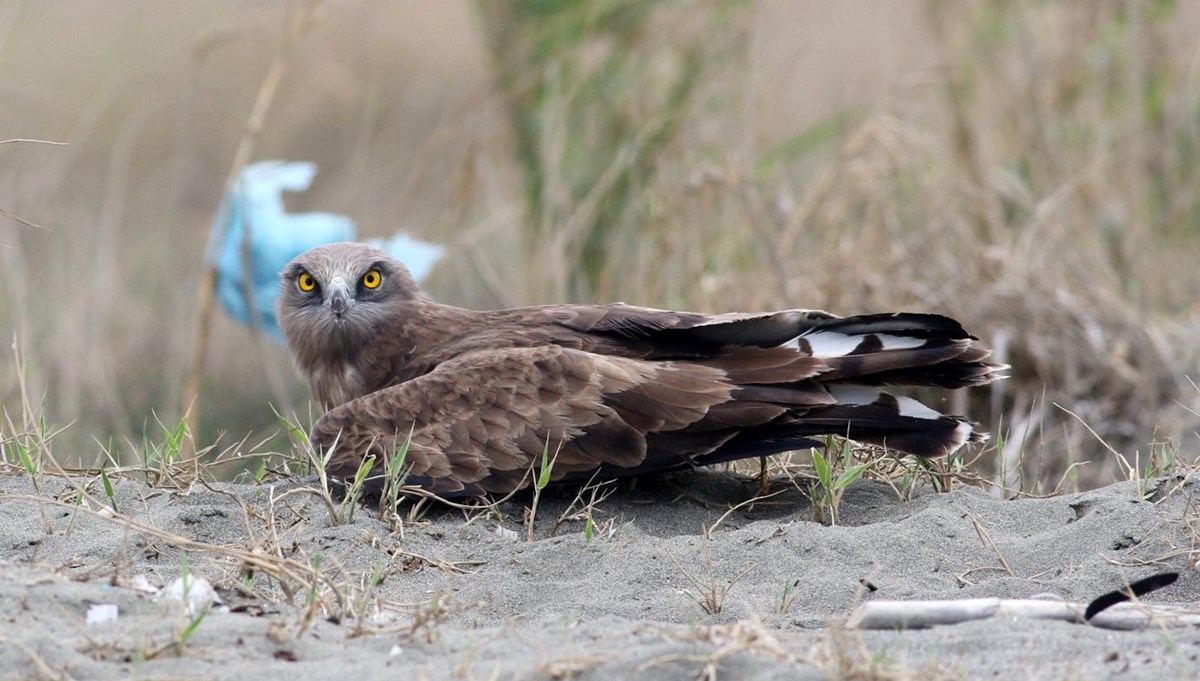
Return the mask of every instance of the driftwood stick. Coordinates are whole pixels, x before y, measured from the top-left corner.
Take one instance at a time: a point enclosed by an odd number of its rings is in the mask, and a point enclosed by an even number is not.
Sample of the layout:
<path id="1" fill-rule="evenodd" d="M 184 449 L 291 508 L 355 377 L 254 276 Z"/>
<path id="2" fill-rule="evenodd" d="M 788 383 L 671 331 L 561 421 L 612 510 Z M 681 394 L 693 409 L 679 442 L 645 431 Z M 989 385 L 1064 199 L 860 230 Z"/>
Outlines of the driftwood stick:
<path id="1" fill-rule="evenodd" d="M 1099 613 L 1088 622 L 1082 617 L 1087 604 L 1048 600 L 983 598 L 939 601 L 872 601 L 861 604 L 851 614 L 847 627 L 863 629 L 918 629 L 990 618 L 998 616 L 1016 619 L 1046 619 L 1059 620 L 1117 630 L 1138 630 L 1156 626 L 1173 627 L 1200 626 L 1200 608 L 1143 603 L 1122 603 Z"/>

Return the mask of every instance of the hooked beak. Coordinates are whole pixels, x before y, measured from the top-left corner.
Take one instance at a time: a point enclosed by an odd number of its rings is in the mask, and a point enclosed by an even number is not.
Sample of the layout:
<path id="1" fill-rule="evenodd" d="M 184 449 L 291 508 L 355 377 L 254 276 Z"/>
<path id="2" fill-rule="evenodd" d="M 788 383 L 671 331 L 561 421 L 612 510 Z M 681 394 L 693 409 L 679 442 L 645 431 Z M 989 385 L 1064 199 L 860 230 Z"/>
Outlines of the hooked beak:
<path id="1" fill-rule="evenodd" d="M 327 288 L 327 297 L 326 301 L 332 311 L 339 321 L 342 319 L 345 313 L 353 303 L 353 299 L 350 295 L 350 291 L 344 279 L 340 277 L 335 277 Z"/>

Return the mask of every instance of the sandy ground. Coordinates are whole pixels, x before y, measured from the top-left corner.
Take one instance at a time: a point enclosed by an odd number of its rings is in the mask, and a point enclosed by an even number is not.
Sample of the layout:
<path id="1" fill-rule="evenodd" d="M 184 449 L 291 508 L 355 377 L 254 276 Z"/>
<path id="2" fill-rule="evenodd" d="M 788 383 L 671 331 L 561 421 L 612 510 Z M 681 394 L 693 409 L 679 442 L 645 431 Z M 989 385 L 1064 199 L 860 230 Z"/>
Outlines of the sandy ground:
<path id="1" fill-rule="evenodd" d="M 691 472 L 623 488 L 598 505 L 593 517 L 599 526 L 588 542 L 581 518 L 554 525 L 574 495 L 555 491 L 542 499 L 535 540 L 527 542 L 521 516 L 528 497 L 511 500 L 498 515 L 437 508 L 392 534 L 373 509 L 361 508 L 351 522 L 334 526 L 321 499 L 295 490 L 313 480 L 266 486 L 219 484 L 178 492 L 125 481 L 115 483 L 120 514 L 156 529 L 150 535 L 116 519 L 72 509 L 75 490 L 63 479 L 46 478 L 42 495 L 64 499 L 67 505 L 38 504 L 23 497 L 34 492 L 28 478 L 0 477 L 0 678 L 95 679 L 121 678 L 224 679 L 308 678 L 551 679 L 1063 678 L 1188 679 L 1200 674 L 1200 629 L 1156 627 L 1131 633 L 1066 622 L 998 618 L 912 631 L 855 631 L 839 626 L 863 600 L 1058 597 L 1081 602 L 1166 568 L 1183 572 L 1178 582 L 1143 599 L 1200 608 L 1200 576 L 1189 562 L 1200 558 L 1200 541 L 1186 525 L 1199 514 L 1200 484 L 1177 478 L 1120 484 L 1078 495 L 1002 502 L 970 487 L 903 500 L 885 483 L 862 481 L 846 492 L 839 527 L 815 524 L 808 500 L 791 490 L 731 513 L 705 533 L 732 505 L 754 496 L 755 483 L 723 473 Z M 181 576 L 180 539 L 281 555 L 318 568 L 342 592 L 344 616 L 333 618 L 306 603 L 337 600 L 328 588 L 288 594 L 260 569 L 247 577 L 239 559 L 192 546 L 186 553 L 189 573 L 210 579 L 228 607 L 209 611 L 188 636 L 189 617 L 176 602 L 151 593 Z M 116 620 L 87 625 L 89 608 L 115 603 Z M 721 612 L 707 613 L 701 603 L 715 584 Z M 786 605 L 785 584 L 796 584 Z"/>

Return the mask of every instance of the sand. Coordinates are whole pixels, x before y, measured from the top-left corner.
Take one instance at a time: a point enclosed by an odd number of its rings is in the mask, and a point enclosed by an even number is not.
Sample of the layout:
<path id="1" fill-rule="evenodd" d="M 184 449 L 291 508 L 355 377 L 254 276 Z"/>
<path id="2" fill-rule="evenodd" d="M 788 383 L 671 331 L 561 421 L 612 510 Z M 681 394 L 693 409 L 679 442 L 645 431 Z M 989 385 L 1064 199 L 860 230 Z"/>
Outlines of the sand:
<path id="1" fill-rule="evenodd" d="M 155 489 L 133 481 L 116 481 L 117 517 L 73 508 L 75 489 L 67 480 L 46 477 L 41 496 L 63 499 L 66 505 L 35 504 L 27 477 L 0 477 L 0 678 L 345 679 L 579 679 L 1057 678 L 1186 679 L 1200 675 L 1200 628 L 1153 626 L 1143 631 L 1114 631 L 1080 623 L 994 618 L 921 630 L 861 631 L 842 626 L 858 603 L 875 600 L 1047 597 L 1084 601 L 1166 568 L 1182 572 L 1178 583 L 1143 597 L 1146 604 L 1173 604 L 1200 610 L 1200 541 L 1187 525 L 1197 517 L 1200 484 L 1181 477 L 1115 485 L 1077 495 L 1003 501 L 969 487 L 902 498 L 884 482 L 859 481 L 845 493 L 838 526 L 816 524 L 809 501 L 782 482 L 777 495 L 726 514 L 730 507 L 754 496 L 756 483 L 721 472 L 698 471 L 650 480 L 618 490 L 596 507 L 590 542 L 581 517 L 555 524 L 574 499 L 570 491 L 548 490 L 539 507 L 534 541 L 527 541 L 521 515 L 530 497 L 518 497 L 491 514 L 436 507 L 392 533 L 373 507 L 360 507 L 352 521 L 334 526 L 323 500 L 295 489 L 316 484 L 312 479 L 258 486 L 219 483 L 182 490 Z M 307 605 L 313 592 L 333 603 L 329 589 L 287 594 L 260 569 L 247 578 L 241 560 L 194 546 L 185 552 L 188 575 L 209 579 L 226 605 L 209 610 L 192 630 L 180 604 L 155 593 L 181 575 L 180 538 L 238 551 L 278 552 L 300 565 L 317 564 L 346 600 L 341 618 Z M 116 620 L 87 625 L 89 608 L 115 603 Z M 125 517 L 156 530 L 151 534 L 131 528 Z M 96 482 L 89 489 L 107 504 Z"/>

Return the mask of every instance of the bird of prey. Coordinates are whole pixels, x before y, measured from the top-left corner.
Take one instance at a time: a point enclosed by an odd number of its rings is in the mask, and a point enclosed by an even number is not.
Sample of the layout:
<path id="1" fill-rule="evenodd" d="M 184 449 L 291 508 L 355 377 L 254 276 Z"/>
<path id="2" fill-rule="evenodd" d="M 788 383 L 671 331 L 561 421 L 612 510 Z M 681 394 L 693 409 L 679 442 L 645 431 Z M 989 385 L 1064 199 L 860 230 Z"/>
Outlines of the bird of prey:
<path id="1" fill-rule="evenodd" d="M 838 435 L 923 457 L 942 456 L 987 436 L 964 418 L 942 414 L 888 386 L 968 387 L 999 379 L 1004 366 L 986 361 L 990 352 L 953 319 L 933 314 L 895 313 L 841 317 L 815 310 L 714 314 L 670 311 L 625 305 L 554 305 L 479 312 L 437 303 L 420 290 L 404 266 L 385 253 L 361 243 L 335 243 L 314 248 L 293 259 L 282 273 L 278 317 L 297 366 L 326 412 L 312 428 L 311 443 L 329 456 L 328 474 L 350 480 L 368 455 L 384 462 L 405 446 L 406 482 L 446 498 L 510 492 L 529 484 L 546 451 L 552 456 L 551 480 L 568 482 L 694 467 L 818 446 L 817 436 Z"/>

